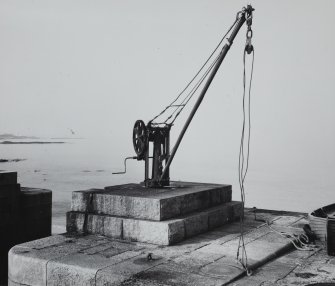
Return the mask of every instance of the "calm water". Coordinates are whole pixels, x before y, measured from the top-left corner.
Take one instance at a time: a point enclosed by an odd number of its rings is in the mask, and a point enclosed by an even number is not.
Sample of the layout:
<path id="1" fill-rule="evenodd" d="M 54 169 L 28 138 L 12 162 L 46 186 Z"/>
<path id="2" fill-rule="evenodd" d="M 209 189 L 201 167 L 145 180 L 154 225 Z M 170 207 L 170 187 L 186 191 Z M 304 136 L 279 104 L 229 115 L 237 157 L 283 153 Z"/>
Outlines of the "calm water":
<path id="1" fill-rule="evenodd" d="M 93 188 L 102 188 L 110 185 L 142 181 L 144 164 L 135 160 L 129 162 L 127 175 L 113 175 L 112 172 L 123 170 L 123 157 L 134 155 L 130 141 L 125 146 L 111 147 L 116 145 L 114 138 L 101 138 L 99 139 L 73 139 L 69 140 L 53 139 L 44 139 L 44 141 L 66 141 L 66 144 L 23 145 L 0 145 L 0 158 L 12 159 L 21 158 L 27 159 L 21 162 L 5 163 L 0 163 L 0 170 L 17 171 L 19 182 L 22 186 L 46 188 L 53 190 L 54 213 L 63 218 L 57 224 L 63 224 L 65 211 L 69 206 L 72 191 Z M 307 212 L 321 206 L 335 201 L 334 186 L 330 183 L 305 174 L 301 174 L 297 171 L 294 175 L 285 173 L 285 171 L 277 172 L 271 172 L 267 169 L 263 169 L 254 162 L 250 169 L 246 186 L 246 205 L 252 207 L 290 210 Z M 178 160 L 174 161 L 172 168 L 171 177 L 176 180 L 195 181 L 233 184 L 233 199 L 238 200 L 239 196 L 237 169 L 237 157 L 235 162 L 221 166 L 221 162 L 219 157 L 214 161 L 203 156 L 200 166 L 195 158 L 191 158 L 181 152 Z M 327 170 L 319 170 L 320 174 L 331 171 Z"/>

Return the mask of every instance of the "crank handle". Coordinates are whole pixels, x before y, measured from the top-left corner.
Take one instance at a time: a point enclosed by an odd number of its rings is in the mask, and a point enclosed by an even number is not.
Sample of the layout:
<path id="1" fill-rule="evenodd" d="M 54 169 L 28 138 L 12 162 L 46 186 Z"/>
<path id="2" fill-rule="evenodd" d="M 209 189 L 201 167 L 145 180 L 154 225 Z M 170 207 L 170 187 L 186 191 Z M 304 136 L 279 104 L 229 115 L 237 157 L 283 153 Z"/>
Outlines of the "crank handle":
<path id="1" fill-rule="evenodd" d="M 111 173 L 113 174 L 125 174 L 126 172 L 126 161 L 130 159 L 137 159 L 137 156 L 133 156 L 131 157 L 126 157 L 124 160 L 124 171 L 116 172 Z"/>

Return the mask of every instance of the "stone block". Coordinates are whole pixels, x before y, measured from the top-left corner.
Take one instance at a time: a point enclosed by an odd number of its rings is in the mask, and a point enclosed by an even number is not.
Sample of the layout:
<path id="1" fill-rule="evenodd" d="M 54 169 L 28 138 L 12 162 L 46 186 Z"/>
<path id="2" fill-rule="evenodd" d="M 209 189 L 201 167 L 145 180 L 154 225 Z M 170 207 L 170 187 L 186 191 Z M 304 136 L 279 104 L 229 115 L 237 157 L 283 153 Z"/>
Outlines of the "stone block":
<path id="1" fill-rule="evenodd" d="M 92 214 L 88 215 L 87 232 L 91 234 L 99 234 L 114 238 L 122 238 L 122 218 L 108 216 L 90 215 Z"/>
<path id="2" fill-rule="evenodd" d="M 146 220 L 118 217 L 77 212 L 67 212 L 67 231 L 72 232 L 80 232 L 104 235 L 108 237 L 125 239 L 126 240 L 143 242 L 164 245 L 172 245 L 185 239 L 207 231 L 216 227 L 221 226 L 235 219 L 233 208 L 239 209 L 235 205 L 241 205 L 241 202 L 230 202 L 213 207 L 201 212 L 197 212 L 182 216 L 180 218 L 161 221 Z"/>
<path id="3" fill-rule="evenodd" d="M 123 219 L 123 239 L 134 241 L 138 241 L 156 244 L 163 245 L 169 245 L 180 241 L 185 238 L 185 234 L 184 225 L 183 221 L 179 220 L 160 222 L 142 220 L 128 219 Z"/>
<path id="4" fill-rule="evenodd" d="M 0 172 L 0 186 L 7 185 L 13 185 L 17 184 L 17 172 Z M 0 189 L 1 191 L 1 187 Z"/>
<path id="5" fill-rule="evenodd" d="M 229 202 L 225 204 L 226 208 L 215 208 L 211 211 L 209 211 L 208 216 L 208 229 L 210 230 L 223 225 L 230 222 L 234 221 L 239 218 L 242 213 L 242 203 L 240 202 L 232 201 L 234 202 Z"/>
<path id="6" fill-rule="evenodd" d="M 11 249 L 8 255 L 8 277 L 11 281 L 28 285 L 46 285 L 46 279 L 47 265 L 50 260 L 62 256 L 65 252 L 69 252 L 69 250 L 63 247 L 56 247 L 49 249 L 45 249 L 37 250 L 25 248 L 25 247 L 16 246 Z"/>
<path id="7" fill-rule="evenodd" d="M 168 236 L 168 245 L 171 245 L 181 241 L 185 239 L 187 236 L 186 237 L 185 222 L 182 220 L 177 220 L 170 224 L 169 223 Z"/>
<path id="8" fill-rule="evenodd" d="M 80 251 L 88 248 L 86 244 L 77 243 L 77 239 L 73 238 L 70 239 L 65 236 L 56 236 L 55 238 L 51 237 L 15 246 L 9 251 L 8 258 L 8 279 L 16 283 L 20 283 L 26 285 L 32 285 L 36 286 L 43 285 L 47 285 L 47 278 L 48 266 L 50 262 L 59 258 L 77 253 Z M 90 243 L 94 245 L 94 240 L 90 239 Z"/>
<path id="9" fill-rule="evenodd" d="M 100 215 L 89 214 L 78 212 L 74 212 L 72 211 L 67 213 L 67 231 L 71 233 L 75 232 L 93 234 L 98 234 L 114 238 L 122 238 L 122 218 Z"/>
<path id="10" fill-rule="evenodd" d="M 232 206 L 232 217 L 235 219 L 241 218 L 239 217 L 242 215 L 243 207 L 242 203 L 238 203 L 240 204 L 234 204 L 230 205 Z"/>
<path id="11" fill-rule="evenodd" d="M 88 190 L 76 191 L 72 192 L 71 209 L 72 211 L 85 212 L 92 211 L 93 198 L 93 194 L 97 192 L 101 192 L 104 190 L 102 189 L 90 189 Z"/>
<path id="12" fill-rule="evenodd" d="M 162 188 L 146 188 L 139 184 L 130 184 L 108 187 L 103 190 L 95 189 L 90 190 L 73 192 L 72 203 L 72 211 L 86 212 L 116 216 L 159 221 L 165 220 L 205 209 L 231 201 L 231 185 L 206 184 L 200 183 L 173 182 L 170 187 Z"/>
<path id="13" fill-rule="evenodd" d="M 31 250 L 26 248 L 17 246 L 17 247 L 11 249 L 8 255 L 8 264 L 9 268 L 8 275 L 8 279 L 16 283 L 23 283 L 29 285 L 46 285 L 46 263 L 42 263 L 38 258 L 33 256 L 34 255 L 29 255 Z"/>
<path id="14" fill-rule="evenodd" d="M 93 213 L 102 214 L 107 214 L 116 216 L 129 217 L 143 219 L 152 219 L 159 220 L 160 216 L 160 202 L 158 199 L 142 197 L 136 197 L 120 195 L 107 195 L 104 193 L 99 194 L 93 194 Z"/>
<path id="15" fill-rule="evenodd" d="M 67 232 L 72 233 L 74 232 L 83 233 L 86 227 L 86 225 L 87 215 L 84 213 L 71 211 L 66 213 L 66 228 Z"/>
<path id="16" fill-rule="evenodd" d="M 208 213 L 208 229 L 210 230 L 220 226 L 228 222 L 233 219 L 232 210 L 231 206 L 226 208 L 216 209 Z M 227 205 L 229 204 L 228 202 Z"/>
<path id="17" fill-rule="evenodd" d="M 202 213 L 198 213 L 191 216 L 185 217 L 184 221 L 185 229 L 185 236 L 187 237 L 191 237 L 204 232 L 208 231 L 208 212 L 200 212 Z"/>

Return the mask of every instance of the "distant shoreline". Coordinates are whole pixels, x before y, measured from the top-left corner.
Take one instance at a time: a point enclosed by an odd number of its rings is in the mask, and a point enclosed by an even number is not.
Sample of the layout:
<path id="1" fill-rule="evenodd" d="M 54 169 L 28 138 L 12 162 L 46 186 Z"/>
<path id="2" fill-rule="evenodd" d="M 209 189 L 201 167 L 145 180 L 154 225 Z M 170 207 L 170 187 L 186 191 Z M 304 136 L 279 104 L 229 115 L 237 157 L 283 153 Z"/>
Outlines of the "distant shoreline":
<path id="1" fill-rule="evenodd" d="M 56 140 L 81 140 L 86 138 L 82 137 L 53 137 L 55 138 L 51 138 L 49 139 Z"/>
<path id="2" fill-rule="evenodd" d="M 7 141 L 4 141 L 0 142 L 0 144 L 63 144 L 67 142 L 48 141 L 28 141 L 24 142 L 20 141 L 22 142 Z"/>
<path id="3" fill-rule="evenodd" d="M 39 137 L 31 136 L 19 136 L 11 134 L 5 133 L 7 134 L 0 134 L 0 140 L 5 140 L 26 139 L 31 139 L 35 140 L 40 138 Z"/>
<path id="4" fill-rule="evenodd" d="M 25 161 L 27 159 L 0 159 L 0 163 L 4 163 L 15 162 Z"/>

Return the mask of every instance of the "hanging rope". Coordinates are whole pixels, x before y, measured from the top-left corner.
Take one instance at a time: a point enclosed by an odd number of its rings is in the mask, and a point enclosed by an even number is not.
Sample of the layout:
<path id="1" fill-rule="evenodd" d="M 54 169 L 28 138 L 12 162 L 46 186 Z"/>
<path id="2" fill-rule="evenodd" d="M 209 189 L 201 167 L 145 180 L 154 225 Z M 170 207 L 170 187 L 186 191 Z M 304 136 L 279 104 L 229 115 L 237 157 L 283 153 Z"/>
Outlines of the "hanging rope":
<path id="1" fill-rule="evenodd" d="M 237 258 L 238 260 L 246 271 L 247 275 L 251 275 L 251 272 L 248 267 L 248 261 L 244 238 L 244 217 L 245 195 L 245 189 L 244 185 L 246 176 L 248 171 L 249 163 L 250 140 L 251 126 L 251 90 L 253 73 L 254 63 L 254 49 L 251 43 L 252 32 L 250 27 L 251 25 L 251 21 L 247 32 L 247 37 L 246 44 L 243 56 L 243 101 L 242 99 L 243 116 L 242 131 L 240 144 L 239 157 L 239 162 L 238 166 L 239 170 L 239 184 L 240 188 L 242 205 L 242 209 L 240 219 L 240 235 L 238 248 L 237 253 Z M 247 112 L 247 116 L 246 113 L 246 54 L 252 54 L 252 58 L 250 76 L 247 98 L 248 103 Z M 246 144 L 246 150 L 244 149 Z"/>
<path id="2" fill-rule="evenodd" d="M 219 58 L 219 55 L 218 55 L 207 70 L 206 71 L 205 73 L 197 83 L 195 86 L 189 93 L 182 102 L 182 105 L 178 112 L 176 114 L 174 118 L 171 122 L 171 124 L 173 124 L 179 115 L 191 99 L 208 75 L 211 71 L 215 65 Z"/>
<path id="3" fill-rule="evenodd" d="M 162 124 L 167 125 L 172 125 L 185 107 L 199 88 L 208 75 L 215 65 L 218 59 L 219 55 L 218 55 L 213 59 L 214 55 L 218 50 L 226 37 L 230 32 L 236 24 L 240 17 L 240 13 L 238 13 L 234 22 L 227 32 L 222 38 L 205 62 L 194 76 L 182 91 L 178 94 L 176 98 L 158 114 L 152 119 L 149 122 L 154 125 L 158 125 Z M 169 110 L 173 109 L 166 119 L 160 122 L 155 122 L 155 120 L 159 118 Z M 181 97 L 189 88 L 190 90 L 184 98 Z M 205 70 L 203 69 L 209 64 L 209 67 Z M 178 100 L 182 101 L 177 104 Z M 195 82 L 196 78 L 198 80 Z M 210 64 L 209 63 L 212 60 Z"/>

